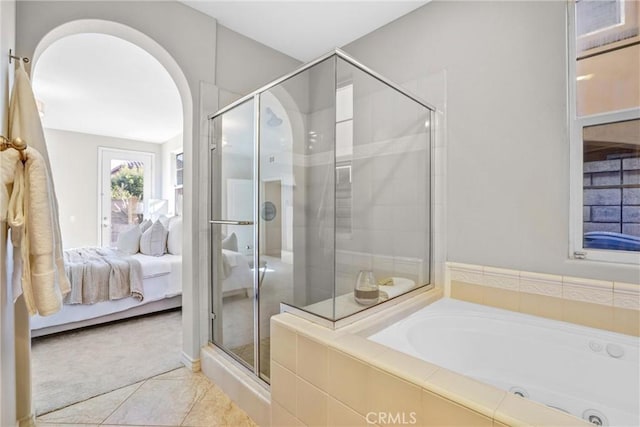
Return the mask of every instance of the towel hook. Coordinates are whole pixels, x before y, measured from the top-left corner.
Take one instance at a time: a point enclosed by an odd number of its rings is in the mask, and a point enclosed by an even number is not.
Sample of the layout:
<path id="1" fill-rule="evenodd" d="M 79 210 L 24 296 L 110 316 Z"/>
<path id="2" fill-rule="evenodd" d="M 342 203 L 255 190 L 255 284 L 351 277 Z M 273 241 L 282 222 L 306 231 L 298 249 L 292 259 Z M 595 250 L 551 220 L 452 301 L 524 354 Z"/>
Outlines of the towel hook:
<path id="1" fill-rule="evenodd" d="M 20 61 L 20 60 L 24 62 L 25 64 L 30 62 L 30 59 L 27 57 L 22 57 L 14 55 L 13 54 L 12 49 L 9 49 L 9 62 L 11 65 L 13 59 Z"/>
<path id="2" fill-rule="evenodd" d="M 7 149 L 12 148 L 18 151 L 20 155 L 20 160 L 24 163 L 26 159 L 25 156 L 25 151 L 28 145 L 20 138 L 16 138 L 12 141 L 4 136 L 0 135 L 0 151 L 4 151 Z"/>

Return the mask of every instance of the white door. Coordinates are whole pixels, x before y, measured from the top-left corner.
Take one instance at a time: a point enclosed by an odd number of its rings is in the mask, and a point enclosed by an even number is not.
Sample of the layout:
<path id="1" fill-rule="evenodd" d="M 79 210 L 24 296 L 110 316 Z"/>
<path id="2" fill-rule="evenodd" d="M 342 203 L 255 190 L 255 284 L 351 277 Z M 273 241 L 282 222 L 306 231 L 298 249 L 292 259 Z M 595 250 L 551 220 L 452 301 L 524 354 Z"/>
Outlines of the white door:
<path id="1" fill-rule="evenodd" d="M 119 233 L 133 224 L 140 224 L 148 215 L 148 202 L 152 197 L 153 162 L 155 154 L 134 151 L 99 148 L 99 184 L 100 204 L 99 208 L 100 220 L 100 245 L 104 247 L 114 247 Z"/>

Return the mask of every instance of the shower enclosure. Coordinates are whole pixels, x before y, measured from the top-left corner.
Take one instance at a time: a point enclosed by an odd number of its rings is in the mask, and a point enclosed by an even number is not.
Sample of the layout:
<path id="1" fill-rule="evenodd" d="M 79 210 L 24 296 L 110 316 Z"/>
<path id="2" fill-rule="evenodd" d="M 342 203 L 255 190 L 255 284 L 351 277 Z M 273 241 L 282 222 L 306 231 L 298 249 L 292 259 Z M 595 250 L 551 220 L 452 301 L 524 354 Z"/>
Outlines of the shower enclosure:
<path id="1" fill-rule="evenodd" d="M 269 321 L 282 307 L 330 324 L 376 305 L 361 305 L 354 299 L 354 284 L 360 271 L 372 272 L 378 281 L 395 281 L 394 286 L 382 286 L 377 303 L 431 284 L 431 170 L 433 107 L 341 52 L 336 50 L 226 107 L 210 117 L 210 195 L 211 259 L 210 340 L 269 383 Z"/>

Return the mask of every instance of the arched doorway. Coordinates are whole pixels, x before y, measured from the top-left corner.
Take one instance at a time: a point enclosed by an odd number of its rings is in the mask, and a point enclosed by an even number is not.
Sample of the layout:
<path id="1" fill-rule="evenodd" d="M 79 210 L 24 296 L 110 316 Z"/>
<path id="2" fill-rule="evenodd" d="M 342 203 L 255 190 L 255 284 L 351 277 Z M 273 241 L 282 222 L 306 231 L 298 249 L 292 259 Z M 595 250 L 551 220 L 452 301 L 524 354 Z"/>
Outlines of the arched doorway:
<path id="1" fill-rule="evenodd" d="M 127 26 L 113 22 L 98 20 L 83 20 L 70 22 L 55 29 L 46 35 L 39 43 L 33 56 L 32 76 L 37 83 L 39 60 L 46 55 L 47 50 L 60 40 L 78 35 L 91 33 L 114 38 L 134 45 L 154 57 L 169 75 L 177 90 L 182 119 L 181 129 L 183 145 L 185 149 L 180 160 L 184 161 L 184 156 L 190 156 L 193 124 L 193 105 L 191 92 L 186 79 L 179 66 L 164 48 L 147 36 Z M 197 317 L 197 313 L 185 313 L 182 323 L 188 325 L 184 330 L 189 330 Z M 181 274 L 185 277 L 190 277 L 191 265 L 185 265 Z M 192 283 L 183 281 L 186 287 L 190 287 Z M 149 207 L 146 203 L 144 209 L 146 215 Z M 185 246 L 189 243 L 189 239 L 185 239 Z M 90 61 L 90 57 L 81 60 Z M 156 168 L 160 166 L 158 160 Z M 175 206 L 175 199 L 172 204 Z"/>

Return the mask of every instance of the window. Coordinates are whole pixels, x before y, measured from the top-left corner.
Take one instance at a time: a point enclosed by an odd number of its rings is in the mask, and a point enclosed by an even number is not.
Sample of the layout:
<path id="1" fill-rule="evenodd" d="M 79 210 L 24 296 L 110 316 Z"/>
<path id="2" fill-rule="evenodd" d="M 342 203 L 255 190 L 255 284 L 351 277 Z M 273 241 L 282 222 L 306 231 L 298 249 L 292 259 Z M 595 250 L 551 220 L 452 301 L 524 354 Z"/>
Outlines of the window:
<path id="1" fill-rule="evenodd" d="M 182 215 L 183 199 L 183 176 L 184 166 L 183 159 L 184 155 L 183 152 L 175 154 L 175 178 L 174 187 L 175 205 L 174 207 L 175 215 Z"/>
<path id="2" fill-rule="evenodd" d="M 571 130 L 571 153 L 572 257 L 580 259 L 636 263 L 640 254 L 640 78 L 640 37 L 638 31 L 638 2 L 619 0 L 577 0 L 571 14 L 570 44 L 571 48 L 570 75 L 572 81 L 570 110 L 573 123 Z"/>
<path id="3" fill-rule="evenodd" d="M 349 236 L 352 230 L 352 177 L 351 173 L 352 169 L 353 145 L 353 85 L 350 84 L 339 87 L 336 91 L 336 167 L 335 188 L 336 192 L 335 209 L 335 215 L 336 233 L 344 237 Z"/>

